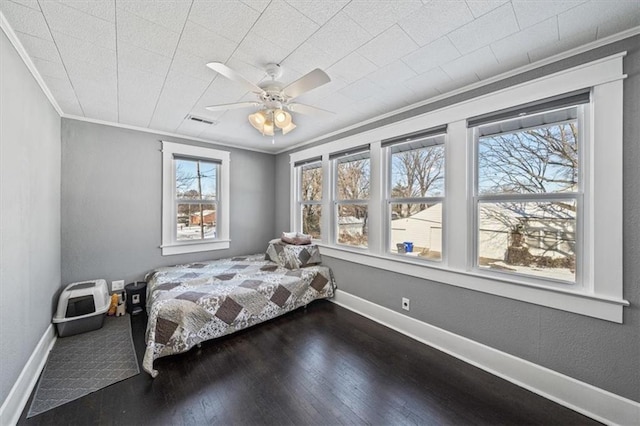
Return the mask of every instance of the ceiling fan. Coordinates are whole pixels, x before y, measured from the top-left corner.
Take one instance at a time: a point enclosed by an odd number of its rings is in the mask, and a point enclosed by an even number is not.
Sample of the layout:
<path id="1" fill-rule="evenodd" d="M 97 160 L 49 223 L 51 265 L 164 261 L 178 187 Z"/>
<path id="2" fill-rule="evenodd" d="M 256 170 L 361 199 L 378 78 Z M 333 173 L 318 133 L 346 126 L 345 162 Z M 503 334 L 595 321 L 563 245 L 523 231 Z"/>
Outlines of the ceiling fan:
<path id="1" fill-rule="evenodd" d="M 266 136 L 274 136 L 276 131 L 280 130 L 285 135 L 296 127 L 292 120 L 291 112 L 309 115 L 334 113 L 315 107 L 290 101 L 303 94 L 331 81 L 328 75 L 320 69 L 315 69 L 287 86 L 276 80 L 282 75 L 282 70 L 279 64 L 268 64 L 265 69 L 267 74 L 272 79 L 258 85 L 251 82 L 234 70 L 219 62 L 211 62 L 206 65 L 221 75 L 243 85 L 257 96 L 258 100 L 226 104 L 207 106 L 207 110 L 214 111 L 250 107 L 259 107 L 258 111 L 249 115 L 248 119 L 252 126 Z"/>

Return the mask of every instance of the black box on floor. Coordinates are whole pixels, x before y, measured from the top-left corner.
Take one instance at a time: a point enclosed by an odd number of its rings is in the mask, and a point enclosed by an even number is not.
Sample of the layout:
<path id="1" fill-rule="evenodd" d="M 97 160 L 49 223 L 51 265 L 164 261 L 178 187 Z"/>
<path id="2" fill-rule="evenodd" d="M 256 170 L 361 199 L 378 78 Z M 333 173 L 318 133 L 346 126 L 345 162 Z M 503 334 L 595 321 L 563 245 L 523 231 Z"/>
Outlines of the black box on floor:
<path id="1" fill-rule="evenodd" d="M 126 311 L 132 315 L 136 315 L 143 312 L 146 306 L 146 282 L 136 282 L 125 285 L 126 299 Z"/>

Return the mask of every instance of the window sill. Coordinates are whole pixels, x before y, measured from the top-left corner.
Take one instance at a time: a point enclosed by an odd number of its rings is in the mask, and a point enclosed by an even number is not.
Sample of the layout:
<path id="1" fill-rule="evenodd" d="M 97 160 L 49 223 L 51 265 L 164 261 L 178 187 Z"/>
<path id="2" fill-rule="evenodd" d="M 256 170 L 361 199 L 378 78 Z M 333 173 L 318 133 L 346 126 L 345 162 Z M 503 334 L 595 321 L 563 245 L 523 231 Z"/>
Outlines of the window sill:
<path id="1" fill-rule="evenodd" d="M 570 312 L 618 323 L 623 323 L 623 306 L 630 306 L 628 301 L 603 295 L 528 284 L 505 278 L 490 276 L 474 271 L 453 270 L 442 265 L 436 265 L 408 258 L 404 259 L 393 256 L 386 256 L 318 243 L 322 255 L 384 270 L 486 293 Z"/>
<path id="2" fill-rule="evenodd" d="M 202 241 L 178 243 L 163 245 L 160 247 L 162 251 L 162 256 L 184 254 L 208 251 L 227 249 L 230 247 L 230 240 L 216 240 L 214 241 Z"/>

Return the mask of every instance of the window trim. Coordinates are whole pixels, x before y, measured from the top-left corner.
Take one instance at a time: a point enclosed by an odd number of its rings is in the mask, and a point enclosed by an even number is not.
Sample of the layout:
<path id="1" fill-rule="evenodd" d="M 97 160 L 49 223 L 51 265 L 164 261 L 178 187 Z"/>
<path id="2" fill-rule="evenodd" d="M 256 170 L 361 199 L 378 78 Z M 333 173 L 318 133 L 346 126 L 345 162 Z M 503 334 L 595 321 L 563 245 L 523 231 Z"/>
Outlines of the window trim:
<path id="1" fill-rule="evenodd" d="M 620 53 L 441 108 L 410 118 L 290 154 L 291 164 L 300 159 L 323 156 L 324 177 L 330 177 L 328 154 L 371 143 L 371 183 L 369 217 L 369 250 L 365 252 L 337 245 L 325 238 L 319 243 L 323 255 L 425 279 L 619 323 L 623 321 L 623 307 L 630 303 L 623 298 L 622 253 L 622 218 L 623 80 L 627 77 L 623 72 L 623 59 L 627 52 Z M 511 277 L 480 276 L 472 270 L 472 243 L 469 239 L 473 225 L 467 198 L 472 167 L 471 148 L 473 141 L 465 123 L 469 118 L 591 87 L 592 99 L 585 125 L 591 129 L 587 143 L 589 156 L 585 161 L 591 167 L 583 180 L 585 185 L 583 232 L 586 244 L 584 256 L 584 287 L 579 291 L 549 286 L 525 283 Z M 384 243 L 371 244 L 376 232 L 384 234 L 381 178 L 380 141 L 444 124 L 449 125 L 445 149 L 445 201 L 443 222 L 448 224 L 443 243 L 446 261 L 439 265 L 412 262 L 408 259 L 384 255 Z M 333 199 L 323 198 L 330 209 Z M 595 181 L 595 176 L 604 176 L 608 178 Z M 295 229 L 296 224 L 293 216 L 291 224 Z"/>
<path id="2" fill-rule="evenodd" d="M 226 249 L 230 247 L 229 229 L 230 209 L 229 174 L 230 156 L 229 152 L 211 148 L 180 144 L 162 140 L 162 243 L 160 247 L 163 256 Z M 175 157 L 186 157 L 219 163 L 219 175 L 216 216 L 216 238 L 212 239 L 193 241 L 181 241 L 177 240 L 175 231 L 176 221 Z"/>

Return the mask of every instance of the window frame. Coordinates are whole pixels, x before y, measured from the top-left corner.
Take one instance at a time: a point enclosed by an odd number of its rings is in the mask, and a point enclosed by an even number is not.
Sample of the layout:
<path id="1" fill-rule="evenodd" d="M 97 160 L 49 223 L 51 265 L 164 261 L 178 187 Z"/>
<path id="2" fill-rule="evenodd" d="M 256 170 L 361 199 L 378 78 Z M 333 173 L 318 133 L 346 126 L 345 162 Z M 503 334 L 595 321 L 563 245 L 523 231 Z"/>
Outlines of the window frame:
<path id="1" fill-rule="evenodd" d="M 178 196 L 176 187 L 176 194 L 174 200 L 174 206 L 177 219 L 177 214 L 180 205 L 192 205 L 196 206 L 213 205 L 216 216 L 216 236 L 217 234 L 217 220 L 219 205 L 219 200 L 218 193 L 219 195 L 220 169 L 221 163 L 218 161 L 212 161 L 207 159 L 179 156 L 174 156 L 173 161 L 189 161 L 194 162 L 198 161 L 207 164 L 215 165 L 216 177 L 216 183 L 215 198 L 209 199 L 182 198 Z M 188 240 L 180 240 L 177 235 L 177 229 L 174 228 L 175 235 L 173 236 L 176 241 L 184 242 Z M 208 237 L 210 238 L 196 239 L 192 241 L 211 241 L 215 238 Z M 176 174 L 174 183 L 177 187 L 177 166 L 176 169 Z M 203 211 L 201 206 L 201 216 Z M 189 222 L 192 220 L 189 217 Z"/>
<path id="2" fill-rule="evenodd" d="M 202 147 L 162 141 L 162 243 L 160 247 L 163 256 L 226 249 L 230 247 L 229 229 L 230 209 L 229 176 L 230 156 L 229 152 L 206 147 Z M 216 207 L 216 237 L 199 240 L 178 240 L 176 231 L 177 227 L 177 208 L 178 200 L 176 190 L 176 159 L 197 159 L 218 164 Z M 211 204 L 204 200 L 197 200 L 204 204 Z"/>
<path id="3" fill-rule="evenodd" d="M 359 251 L 365 251 L 369 250 L 368 231 L 367 232 L 367 245 L 364 247 L 339 242 L 339 210 L 341 205 L 367 205 L 367 231 L 369 228 L 369 212 L 371 196 L 371 149 L 370 144 L 343 152 L 333 153 L 329 155 L 329 159 L 331 166 L 332 175 L 331 198 L 333 205 L 331 217 L 331 239 L 336 245 Z M 340 199 L 338 195 L 338 167 L 340 163 L 348 162 L 350 157 L 355 157 L 361 155 L 366 152 L 367 158 L 361 158 L 369 161 L 369 197 L 365 199 Z M 354 159 L 353 161 L 358 161 L 358 159 Z"/>
<path id="4" fill-rule="evenodd" d="M 511 276 L 522 283 L 534 285 L 544 284 L 563 288 L 580 290 L 584 285 L 584 253 L 589 251 L 589 242 L 585 240 L 583 230 L 585 198 L 588 186 L 585 182 L 585 172 L 588 168 L 586 161 L 589 156 L 589 146 L 590 134 L 586 124 L 589 113 L 589 102 L 576 105 L 563 107 L 559 109 L 577 108 L 577 116 L 575 120 L 578 127 L 578 183 L 576 191 L 570 192 L 525 193 L 505 194 L 480 194 L 479 187 L 479 149 L 480 129 L 483 125 L 469 127 L 473 162 L 471 187 L 473 192 L 469 198 L 469 205 L 468 209 L 472 218 L 473 245 L 472 250 L 473 256 L 471 260 L 473 271 L 479 274 L 485 274 L 492 277 Z M 484 202 L 489 203 L 516 202 L 547 202 L 569 199 L 574 200 L 576 205 L 575 228 L 575 251 L 576 263 L 575 280 L 571 282 L 558 279 L 538 277 L 532 275 L 515 272 L 495 271 L 482 267 L 478 264 L 480 248 L 479 227 L 480 229 L 479 205 Z M 523 131 L 544 126 L 539 126 L 523 128 L 518 131 Z M 538 111 L 530 115 L 542 114 L 550 110 Z M 501 119 L 486 124 L 495 123 L 508 120 Z M 554 122 L 547 125 L 561 124 L 564 122 Z M 515 133 L 513 130 L 502 133 Z"/>
<path id="5" fill-rule="evenodd" d="M 318 158 L 300 162 L 294 165 L 297 186 L 296 187 L 297 219 L 296 223 L 300 223 L 299 232 L 303 232 L 304 226 L 304 206 L 320 206 L 321 210 L 321 220 L 319 224 L 320 230 L 320 238 L 311 238 L 315 241 L 321 240 L 326 230 L 323 225 L 323 218 L 322 209 L 325 190 L 325 186 L 322 162 L 322 158 Z M 322 189 L 319 200 L 304 200 L 302 196 L 302 180 L 305 167 L 317 164 L 319 169 L 320 169 Z M 293 229 L 298 229 L 298 227 L 294 227 Z"/>
<path id="6" fill-rule="evenodd" d="M 441 283 L 619 323 L 623 321 L 623 308 L 630 304 L 623 296 L 622 242 L 623 236 L 623 167 L 623 82 L 626 76 L 623 72 L 623 61 L 626 51 L 439 108 L 322 144 L 295 151 L 289 155 L 292 163 L 300 159 L 323 156 L 324 177 L 331 175 L 328 154 L 366 144 L 371 144 L 371 172 L 369 214 L 369 250 L 364 251 L 338 245 L 324 238 L 320 243 L 322 255 Z M 589 130 L 587 145 L 588 157 L 584 161 L 590 170 L 583 170 L 585 190 L 583 205 L 584 260 L 582 286 L 578 288 L 559 287 L 537 280 L 533 283 L 509 276 L 492 277 L 475 271 L 473 267 L 473 216 L 468 198 L 472 196 L 473 140 L 466 122 L 470 118 L 585 89 L 591 89 L 590 111 L 585 118 L 585 125 Z M 447 229 L 443 234 L 447 260 L 438 265 L 386 254 L 384 240 L 384 164 L 379 143 L 389 138 L 447 124 L 445 152 L 445 218 Z M 323 200 L 328 209 L 332 207 L 333 199 L 329 197 Z"/>
<path id="7" fill-rule="evenodd" d="M 446 245 L 444 236 L 446 231 L 445 215 L 446 179 L 446 151 L 445 154 L 443 182 L 444 184 L 442 195 L 438 196 L 416 197 L 391 197 L 393 180 L 392 176 L 393 170 L 393 147 L 418 141 L 431 139 L 442 138 L 443 142 L 415 149 L 421 149 L 432 148 L 436 146 L 446 147 L 447 141 L 446 128 L 439 132 L 432 132 L 428 135 L 421 138 L 394 143 L 386 144 L 382 143 L 382 155 L 385 167 L 384 174 L 384 202 L 386 206 L 383 226 L 385 231 L 384 236 L 385 254 L 405 258 L 409 256 L 398 253 L 394 253 L 391 247 L 392 229 L 391 225 L 392 217 L 392 204 L 441 204 L 441 240 L 440 245 L 442 250 L 440 260 L 416 257 L 412 257 L 419 261 L 439 264 L 446 261 Z"/>

